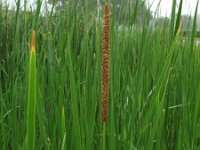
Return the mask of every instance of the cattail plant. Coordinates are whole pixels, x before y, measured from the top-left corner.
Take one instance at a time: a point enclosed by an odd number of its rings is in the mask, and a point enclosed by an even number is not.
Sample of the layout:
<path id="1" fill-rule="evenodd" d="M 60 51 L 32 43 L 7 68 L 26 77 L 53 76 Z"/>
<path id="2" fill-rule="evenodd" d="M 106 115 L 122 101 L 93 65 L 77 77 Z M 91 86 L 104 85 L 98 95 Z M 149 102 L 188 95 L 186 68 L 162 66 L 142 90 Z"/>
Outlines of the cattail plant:
<path id="1" fill-rule="evenodd" d="M 101 74 L 102 78 L 102 121 L 105 123 L 107 121 L 108 115 L 108 108 L 109 90 L 109 80 L 110 62 L 110 21 L 109 6 L 107 2 L 104 7 L 103 27 L 102 44 L 102 76 Z"/>
<path id="2" fill-rule="evenodd" d="M 35 136 L 35 123 L 36 105 L 36 56 L 35 39 L 35 33 L 33 30 L 32 35 L 31 45 L 30 58 L 29 74 L 29 78 L 28 95 L 28 99 L 27 116 L 27 121 L 26 144 L 26 149 L 31 150 L 35 149 L 34 148 Z"/>
<path id="3" fill-rule="evenodd" d="M 103 145 L 103 149 L 105 150 L 106 148 L 106 124 L 108 117 L 108 108 L 109 90 L 109 81 L 110 63 L 110 19 L 109 8 L 109 4 L 107 3 L 105 3 L 104 9 L 103 26 L 102 44 L 102 70 L 101 74 L 102 80 L 102 113 L 103 131 L 103 140 L 102 138 Z"/>

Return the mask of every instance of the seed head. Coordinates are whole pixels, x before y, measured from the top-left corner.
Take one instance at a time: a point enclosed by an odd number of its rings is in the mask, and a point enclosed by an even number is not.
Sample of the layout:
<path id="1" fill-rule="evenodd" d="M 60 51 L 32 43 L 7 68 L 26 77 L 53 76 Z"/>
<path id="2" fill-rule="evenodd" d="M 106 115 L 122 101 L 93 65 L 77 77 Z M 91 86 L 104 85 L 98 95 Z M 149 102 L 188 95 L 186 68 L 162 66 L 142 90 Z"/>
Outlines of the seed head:
<path id="1" fill-rule="evenodd" d="M 110 21 L 109 6 L 107 2 L 104 7 L 103 27 L 102 44 L 102 76 L 101 74 L 102 78 L 102 121 L 105 122 L 107 121 L 108 115 L 108 108 L 109 90 L 109 81 L 110 63 Z"/>

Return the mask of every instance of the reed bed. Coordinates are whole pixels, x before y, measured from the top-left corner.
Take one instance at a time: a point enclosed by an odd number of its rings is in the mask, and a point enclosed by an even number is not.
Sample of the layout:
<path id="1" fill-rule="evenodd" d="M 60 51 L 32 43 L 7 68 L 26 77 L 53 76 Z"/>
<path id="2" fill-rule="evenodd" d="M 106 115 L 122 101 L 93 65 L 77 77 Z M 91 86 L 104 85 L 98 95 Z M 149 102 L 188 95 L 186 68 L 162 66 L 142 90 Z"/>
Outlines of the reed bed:
<path id="1" fill-rule="evenodd" d="M 176 0 L 172 2 L 172 10 L 170 22 L 152 27 L 151 19 L 148 15 L 144 15 L 142 24 L 140 20 L 140 2 L 136 0 L 136 5 L 132 6 L 130 2 L 122 6 L 122 10 L 116 16 L 117 6 L 115 1 L 111 0 L 107 3 L 96 3 L 103 7 L 97 9 L 97 5 L 91 5 L 97 1 L 87 0 L 75 0 L 65 3 L 64 9 L 56 8 L 56 3 L 52 3 L 47 12 L 43 14 L 42 1 L 37 0 L 35 4 L 36 8 L 32 10 L 25 7 L 27 1 L 17 0 L 16 5 L 16 10 L 11 10 L 0 2 L 0 149 L 4 150 L 9 149 L 74 149 L 79 150 L 108 149 L 112 150 L 131 149 L 181 149 L 200 149 L 200 71 L 200 47 L 195 44 L 196 24 L 198 5 L 197 4 L 191 31 L 184 36 L 181 31 L 182 18 L 181 14 L 182 6 L 181 1 L 176 15 Z M 35 44 L 30 44 L 32 34 L 36 39 Z M 120 21 L 125 17 L 128 23 Z M 124 11 L 129 11 L 128 16 L 125 15 Z M 29 50 L 34 47 L 38 51 Z M 109 23 L 105 18 L 110 19 Z M 104 4 L 106 13 L 104 14 Z"/>

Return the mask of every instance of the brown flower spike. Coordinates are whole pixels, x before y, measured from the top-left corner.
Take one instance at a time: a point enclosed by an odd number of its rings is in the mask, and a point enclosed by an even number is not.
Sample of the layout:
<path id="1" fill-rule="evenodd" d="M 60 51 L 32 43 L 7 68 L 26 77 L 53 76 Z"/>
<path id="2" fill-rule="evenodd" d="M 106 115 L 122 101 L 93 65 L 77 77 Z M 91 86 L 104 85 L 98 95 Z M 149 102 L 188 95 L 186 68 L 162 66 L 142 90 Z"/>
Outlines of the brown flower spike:
<path id="1" fill-rule="evenodd" d="M 109 90 L 109 81 L 110 63 L 110 21 L 109 6 L 107 2 L 104 6 L 104 10 L 103 25 L 102 45 L 102 76 L 101 74 L 102 80 L 102 121 L 105 122 L 107 121 L 108 115 L 108 108 Z"/>

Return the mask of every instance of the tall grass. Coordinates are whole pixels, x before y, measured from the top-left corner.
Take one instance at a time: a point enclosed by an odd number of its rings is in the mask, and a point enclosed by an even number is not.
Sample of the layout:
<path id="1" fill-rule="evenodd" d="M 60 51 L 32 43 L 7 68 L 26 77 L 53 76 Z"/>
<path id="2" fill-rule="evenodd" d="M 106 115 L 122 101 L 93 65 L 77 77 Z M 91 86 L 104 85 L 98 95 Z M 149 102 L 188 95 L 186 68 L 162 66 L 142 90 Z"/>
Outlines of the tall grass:
<path id="1" fill-rule="evenodd" d="M 33 131 L 35 123 L 35 133 L 29 133 L 34 136 L 35 141 L 26 140 L 33 143 L 27 145 L 34 149 L 49 149 L 75 149 L 80 150 L 103 149 L 102 138 L 102 114 L 101 78 L 102 46 L 102 25 L 103 9 L 90 6 L 93 0 L 73 0 L 65 4 L 64 9 L 58 9 L 55 14 L 56 3 L 50 6 L 50 10 L 42 16 L 42 0 L 36 0 L 36 10 L 29 10 L 27 6 L 23 11 L 20 6 L 27 2 L 18 0 L 16 4 L 16 11 L 11 11 L 6 7 L 0 6 L 0 149 L 23 149 L 27 135 L 27 130 Z M 200 112 L 200 75 L 199 46 L 195 45 L 196 24 L 198 4 L 194 16 L 193 29 L 184 36 L 179 30 L 181 20 L 182 0 L 180 3 L 177 15 L 175 0 L 173 2 L 173 8 L 169 24 L 159 25 L 153 28 L 149 17 L 145 15 L 142 25 L 139 21 L 141 5 L 139 0 L 136 1 L 136 5 L 132 6 L 130 2 L 122 6 L 119 16 L 115 15 L 118 7 L 114 0 L 110 0 L 110 10 L 111 14 L 110 23 L 110 80 L 108 114 L 105 137 L 105 149 L 196 149 L 200 149 L 200 120 L 198 116 Z M 37 87 L 35 92 L 37 99 L 35 113 L 27 113 L 27 109 L 31 108 L 28 99 L 35 98 L 27 95 L 35 93 L 28 92 L 30 82 L 34 81 L 28 77 L 30 67 L 29 38 L 33 29 L 37 30 L 36 54 L 37 60 L 35 73 L 37 77 L 36 83 Z M 120 25 L 118 20 L 126 16 L 129 23 Z M 27 125 L 30 115 L 35 118 L 35 122 Z M 128 16 L 123 13 L 129 11 Z"/>
<path id="2" fill-rule="evenodd" d="M 36 56 L 35 39 L 35 32 L 33 31 L 32 35 L 31 44 L 30 59 L 29 76 L 29 81 L 28 94 L 28 98 L 27 115 L 27 133 L 26 149 L 32 150 L 34 149 L 35 139 L 35 123 L 36 105 Z"/>

